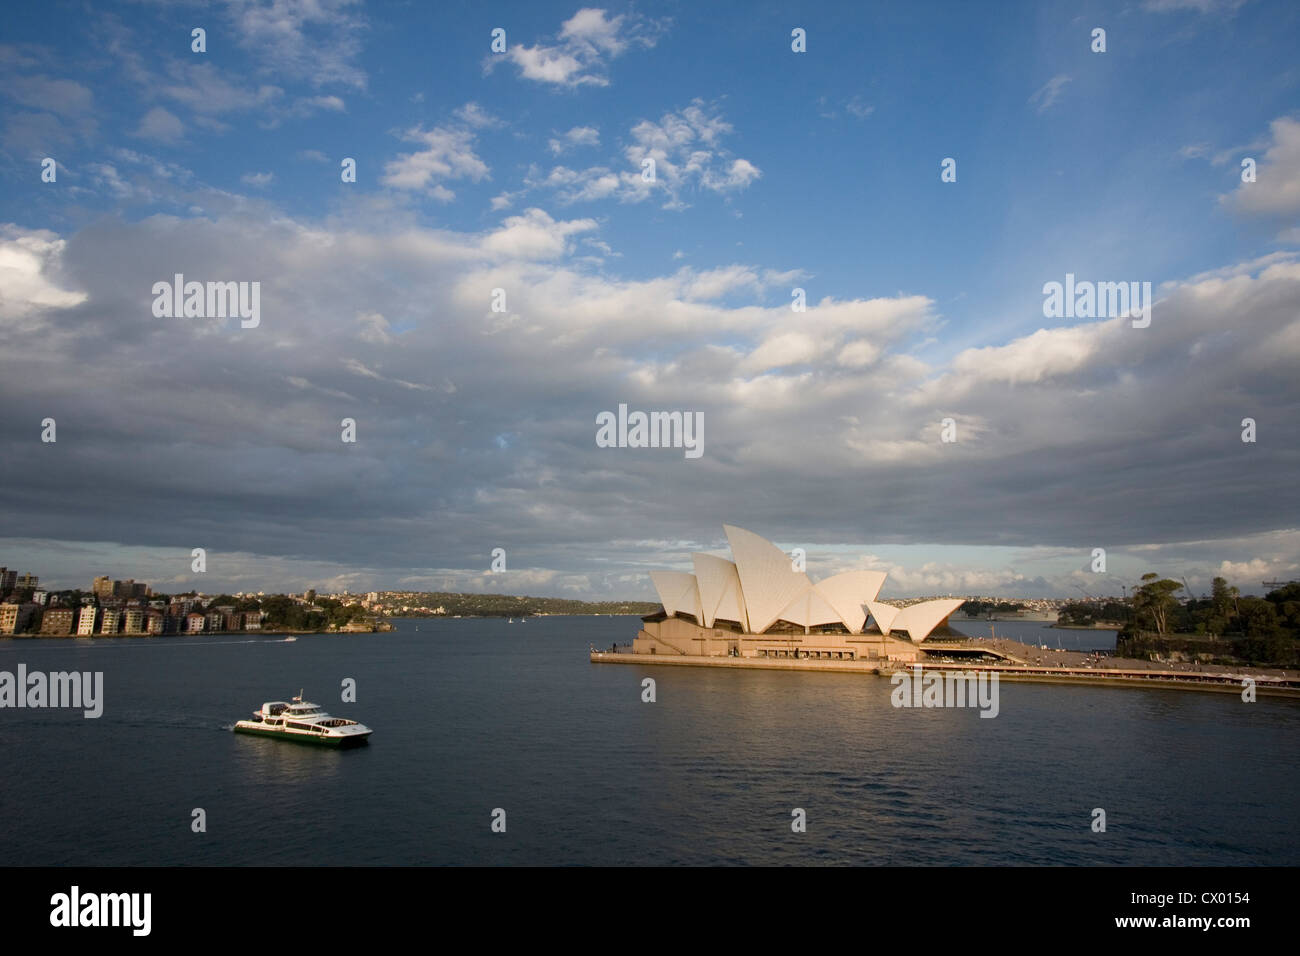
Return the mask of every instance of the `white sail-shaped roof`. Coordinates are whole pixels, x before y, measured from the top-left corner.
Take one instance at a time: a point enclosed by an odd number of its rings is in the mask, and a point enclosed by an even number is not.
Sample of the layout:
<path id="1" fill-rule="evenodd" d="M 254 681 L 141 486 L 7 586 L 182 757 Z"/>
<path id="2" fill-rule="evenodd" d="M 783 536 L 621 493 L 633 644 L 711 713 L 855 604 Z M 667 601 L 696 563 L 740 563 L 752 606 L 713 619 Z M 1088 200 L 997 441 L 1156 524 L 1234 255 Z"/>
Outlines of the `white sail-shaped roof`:
<path id="1" fill-rule="evenodd" d="M 922 643 L 938 624 L 964 603 L 963 599 L 941 599 L 915 604 L 901 610 L 894 619 L 892 626 L 894 630 L 906 630 L 914 643 Z"/>
<path id="2" fill-rule="evenodd" d="M 901 610 L 894 606 L 874 601 L 867 601 L 867 605 L 871 616 L 883 635 L 888 635 Z"/>
<path id="3" fill-rule="evenodd" d="M 854 635 L 864 631 L 868 613 L 883 635 L 902 630 L 917 644 L 923 642 L 937 626 L 963 603 L 962 599 L 940 599 L 900 608 L 875 600 L 887 575 L 883 571 L 859 570 L 844 572 L 814 584 L 806 573 L 794 571 L 790 557 L 767 539 L 741 528 L 723 524 L 735 562 L 711 554 L 693 553 L 694 574 L 671 571 L 651 571 L 651 578 L 667 615 L 688 614 L 704 627 L 713 627 L 718 619 L 737 622 L 747 634 L 763 634 L 778 618 L 804 628 L 840 622 Z"/>
<path id="4" fill-rule="evenodd" d="M 742 588 L 736 565 L 731 561 L 706 553 L 696 553 L 692 555 L 698 586 L 703 617 L 701 623 L 706 627 L 712 627 L 718 618 L 739 623 L 743 631 L 748 631 L 748 621 Z"/>
<path id="5" fill-rule="evenodd" d="M 856 634 L 862 632 L 867 616 L 862 605 L 875 600 L 887 575 L 883 571 L 856 570 L 841 573 L 817 582 L 815 588 L 837 613 L 839 618 L 850 632 Z"/>
<path id="6" fill-rule="evenodd" d="M 761 633 L 777 620 L 783 610 L 805 591 L 812 589 L 812 582 L 806 573 L 793 571 L 791 558 L 769 541 L 747 530 L 724 524 L 724 529 L 734 556 L 748 614 L 751 633 Z"/>
<path id="7" fill-rule="evenodd" d="M 695 575 L 683 572 L 667 571 L 650 571 L 651 579 L 666 613 L 670 616 L 675 616 L 679 611 L 693 615 L 698 622 L 701 617 L 700 597 Z"/>
<path id="8" fill-rule="evenodd" d="M 807 627 L 822 624 L 842 622 L 842 617 L 815 587 L 806 590 L 796 598 L 779 613 L 779 619 L 798 625 Z"/>

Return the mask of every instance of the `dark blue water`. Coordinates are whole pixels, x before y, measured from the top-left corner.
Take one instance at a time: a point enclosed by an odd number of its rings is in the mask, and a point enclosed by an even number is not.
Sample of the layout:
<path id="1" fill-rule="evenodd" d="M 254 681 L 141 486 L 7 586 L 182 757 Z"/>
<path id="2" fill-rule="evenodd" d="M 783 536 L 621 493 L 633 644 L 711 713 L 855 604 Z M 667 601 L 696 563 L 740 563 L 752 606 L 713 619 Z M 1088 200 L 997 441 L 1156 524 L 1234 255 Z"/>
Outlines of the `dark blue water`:
<path id="1" fill-rule="evenodd" d="M 859 675 L 590 664 L 587 647 L 631 640 L 637 618 L 402 621 L 392 634 L 281 638 L 193 638 L 0 641 L 0 669 L 104 671 L 106 710 L 98 721 L 65 710 L 1 710 L 0 865 L 59 864 L 972 864 L 1300 864 L 1300 838 L 1294 825 L 1300 702 L 1184 692 L 1002 684 L 1000 716 L 981 720 L 976 710 L 894 709 L 889 680 Z M 265 700 L 288 698 L 299 690 L 335 714 L 357 718 L 376 730 L 370 746 L 341 753 L 233 734 L 228 728 Z M 358 702 L 340 703 L 340 683 L 349 676 L 358 682 Z M 206 809 L 207 833 L 191 833 L 191 809 Z M 641 702 L 641 679 L 657 680 L 657 702 Z M 807 811 L 807 833 L 791 832 L 791 809 Z M 1107 810 L 1107 833 L 1089 829 L 1094 807 Z M 506 833 L 490 832 L 492 809 L 506 810 Z"/>

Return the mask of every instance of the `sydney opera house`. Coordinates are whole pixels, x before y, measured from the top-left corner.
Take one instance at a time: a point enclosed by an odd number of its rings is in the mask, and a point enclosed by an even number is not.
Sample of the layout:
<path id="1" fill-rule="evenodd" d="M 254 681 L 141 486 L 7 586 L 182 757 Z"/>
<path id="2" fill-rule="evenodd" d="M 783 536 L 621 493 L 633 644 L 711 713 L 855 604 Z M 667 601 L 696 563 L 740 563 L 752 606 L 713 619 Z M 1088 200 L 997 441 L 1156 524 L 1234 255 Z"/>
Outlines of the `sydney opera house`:
<path id="1" fill-rule="evenodd" d="M 842 660 L 917 661 L 927 657 L 926 641 L 962 603 L 962 599 L 933 600 L 900 608 L 876 600 L 887 574 L 869 570 L 847 571 L 816 582 L 793 567 L 792 558 L 763 537 L 735 526 L 723 525 L 735 561 L 703 553 L 692 554 L 694 572 L 654 571 L 650 575 L 664 609 L 646 617 L 632 647 L 633 654 L 768 658 L 774 657 Z"/>

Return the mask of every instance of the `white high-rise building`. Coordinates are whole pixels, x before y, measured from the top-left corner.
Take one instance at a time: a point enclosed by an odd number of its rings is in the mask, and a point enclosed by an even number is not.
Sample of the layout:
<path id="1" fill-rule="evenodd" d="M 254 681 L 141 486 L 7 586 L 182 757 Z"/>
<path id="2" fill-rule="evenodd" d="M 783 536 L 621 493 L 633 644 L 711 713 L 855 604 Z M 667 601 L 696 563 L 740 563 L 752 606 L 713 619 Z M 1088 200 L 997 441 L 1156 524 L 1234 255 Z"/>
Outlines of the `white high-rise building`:
<path id="1" fill-rule="evenodd" d="M 77 628 L 77 635 L 93 635 L 95 631 L 95 627 L 98 614 L 98 609 L 95 605 L 90 604 L 82 606 L 79 613 Z"/>

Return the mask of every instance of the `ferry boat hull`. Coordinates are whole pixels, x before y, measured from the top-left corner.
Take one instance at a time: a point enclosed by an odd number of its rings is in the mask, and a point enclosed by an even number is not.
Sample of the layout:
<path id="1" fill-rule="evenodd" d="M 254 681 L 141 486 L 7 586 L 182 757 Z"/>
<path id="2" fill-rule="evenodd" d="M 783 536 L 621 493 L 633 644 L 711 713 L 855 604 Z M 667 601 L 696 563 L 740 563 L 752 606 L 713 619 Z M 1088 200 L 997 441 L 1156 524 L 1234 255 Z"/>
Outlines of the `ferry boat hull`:
<path id="1" fill-rule="evenodd" d="M 336 749 L 357 747 L 367 745 L 371 731 L 336 737 L 331 737 L 308 733 L 296 733 L 277 728 L 268 727 L 252 721 L 240 720 L 233 728 L 233 732 L 274 738 L 309 745 Z"/>

